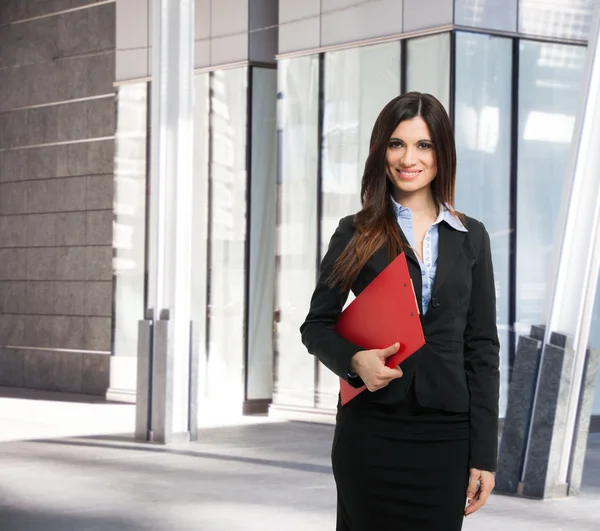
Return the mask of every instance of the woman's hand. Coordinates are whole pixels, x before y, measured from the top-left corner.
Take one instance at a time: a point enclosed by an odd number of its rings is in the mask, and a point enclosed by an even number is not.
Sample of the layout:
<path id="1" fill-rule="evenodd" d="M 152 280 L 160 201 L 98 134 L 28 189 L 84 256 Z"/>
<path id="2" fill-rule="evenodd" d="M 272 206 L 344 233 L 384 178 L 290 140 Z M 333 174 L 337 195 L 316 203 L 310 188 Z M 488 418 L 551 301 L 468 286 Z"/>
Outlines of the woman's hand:
<path id="1" fill-rule="evenodd" d="M 470 477 L 467 492 L 468 505 L 465 511 L 465 517 L 475 512 L 485 505 L 495 485 L 495 478 L 492 472 L 471 468 L 470 471 Z"/>
<path id="2" fill-rule="evenodd" d="M 397 352 L 399 348 L 399 343 L 396 343 L 384 349 L 376 349 L 360 351 L 355 354 L 352 359 L 350 369 L 360 376 L 369 391 L 373 392 L 385 387 L 394 379 L 401 377 L 403 373 L 399 366 L 394 368 L 390 368 L 385 365 L 386 359 Z"/>

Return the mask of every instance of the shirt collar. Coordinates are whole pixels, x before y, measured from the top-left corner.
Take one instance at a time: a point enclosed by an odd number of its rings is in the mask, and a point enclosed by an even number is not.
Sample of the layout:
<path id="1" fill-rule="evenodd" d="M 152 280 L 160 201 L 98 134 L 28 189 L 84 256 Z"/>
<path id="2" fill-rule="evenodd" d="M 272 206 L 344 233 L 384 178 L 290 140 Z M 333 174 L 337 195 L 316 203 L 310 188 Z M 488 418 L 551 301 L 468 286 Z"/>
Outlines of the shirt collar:
<path id="1" fill-rule="evenodd" d="M 440 211 L 437 220 L 432 224 L 435 225 L 444 221 L 452 228 L 458 231 L 464 232 L 468 232 L 467 228 L 463 224 L 455 213 L 446 205 L 441 205 Z M 412 215 L 409 208 L 405 207 L 400 204 L 390 195 L 391 200 L 397 217 L 400 218 L 412 220 Z"/>

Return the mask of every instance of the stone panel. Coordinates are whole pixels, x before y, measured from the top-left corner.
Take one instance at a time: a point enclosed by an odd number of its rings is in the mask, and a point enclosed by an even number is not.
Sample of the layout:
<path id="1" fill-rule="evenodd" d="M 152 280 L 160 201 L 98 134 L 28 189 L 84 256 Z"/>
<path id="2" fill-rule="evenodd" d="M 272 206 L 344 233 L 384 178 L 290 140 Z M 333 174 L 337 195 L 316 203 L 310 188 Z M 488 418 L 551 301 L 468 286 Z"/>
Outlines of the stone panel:
<path id="1" fill-rule="evenodd" d="M 113 214 L 112 210 L 102 210 L 100 211 L 90 211 L 86 213 L 86 245 L 112 245 Z"/>
<path id="2" fill-rule="evenodd" d="M 13 387 L 24 387 L 24 357 L 21 351 L 10 349 L 0 348 L 0 366 L 3 370 L 0 370 L 0 386 Z"/>
<path id="3" fill-rule="evenodd" d="M 88 101 L 81 101 L 58 106 L 57 121 L 57 140 L 62 141 L 77 140 L 86 138 L 93 135 L 88 135 L 87 125 L 87 111 Z"/>
<path id="4" fill-rule="evenodd" d="M 53 316 L 51 324 L 51 335 L 53 344 L 59 348 L 72 349 L 85 349 L 85 342 L 84 338 L 85 332 L 85 317 L 81 316 Z"/>
<path id="5" fill-rule="evenodd" d="M 57 211 L 57 181 L 54 179 L 46 179 L 39 181 L 29 181 L 26 183 L 28 199 L 28 213 L 47 213 Z"/>
<path id="6" fill-rule="evenodd" d="M 28 248 L 26 251 L 26 258 L 27 262 L 26 271 L 26 276 L 27 280 L 54 280 L 56 272 L 56 248 Z"/>
<path id="7" fill-rule="evenodd" d="M 115 97 L 111 97 L 87 101 L 87 123 L 86 138 L 90 138 L 114 136 L 116 126 L 115 115 L 116 111 L 115 106 Z"/>
<path id="8" fill-rule="evenodd" d="M 420 0 L 416 2 L 408 0 L 404 2 L 404 31 L 407 32 L 443 26 L 447 26 L 453 24 L 454 8 L 454 0 Z"/>
<path id="9" fill-rule="evenodd" d="M 72 177 L 74 178 L 56 179 L 57 196 L 56 209 L 62 212 L 73 211 L 80 211 L 86 209 L 86 197 L 87 177 Z"/>
<path id="10" fill-rule="evenodd" d="M 0 184 L 0 215 L 13 214 L 22 214 L 27 213 L 27 192 L 28 188 L 26 184 L 27 183 L 15 182 Z"/>
<path id="11" fill-rule="evenodd" d="M 86 241 L 86 212 L 71 212 L 69 213 L 62 213 L 57 215 L 56 238 L 57 245 L 62 246 L 74 246 L 85 245 Z"/>
<path id="12" fill-rule="evenodd" d="M 321 17 L 321 45 L 325 46 L 346 43 L 373 38 L 397 34 L 401 34 L 403 30 L 403 18 L 402 3 L 395 0 L 383 0 L 376 2 L 369 2 L 353 5 L 347 9 L 323 13 Z"/>
<path id="13" fill-rule="evenodd" d="M 41 281 L 33 282 L 31 281 L 27 283 L 26 296 L 26 307 L 24 313 L 33 315 L 36 314 L 52 314 L 55 310 L 55 283 L 52 281 Z"/>
<path id="14" fill-rule="evenodd" d="M 87 177 L 85 209 L 89 210 L 113 209 L 114 179 L 114 175 L 110 175 L 99 175 Z"/>
<path id="15" fill-rule="evenodd" d="M 29 216 L 25 215 L 9 215 L 7 216 L 0 216 L 0 248 L 5 247 L 19 247 L 27 245 L 27 223 Z"/>
<path id="16" fill-rule="evenodd" d="M 92 5 L 103 0 L 20 0 L 25 7 L 26 16 L 27 18 L 39 16 L 88 5 L 92 11 L 101 8 L 102 6 L 95 7 Z"/>
<path id="17" fill-rule="evenodd" d="M 33 350 L 27 350 L 22 353 L 24 360 L 24 386 L 29 388 L 49 390 L 53 389 L 51 373 L 52 365 L 52 359 L 48 352 Z"/>
<path id="18" fill-rule="evenodd" d="M 51 382 L 54 390 L 59 391 L 80 393 L 82 388 L 82 367 L 83 363 L 82 358 L 82 353 L 74 352 L 51 352 L 52 363 L 51 368 Z"/>
<path id="19" fill-rule="evenodd" d="M 74 315 L 85 315 L 85 294 L 85 282 L 72 282 L 62 281 L 55 284 L 55 313 L 63 316 Z"/>
<path id="20" fill-rule="evenodd" d="M 25 280 L 27 277 L 27 249 L 0 249 L 0 280 Z"/>
<path id="21" fill-rule="evenodd" d="M 28 319 L 28 316 L 13 314 L 0 314 L 0 345 L 12 346 L 13 345 L 23 345 L 25 334 L 25 330 Z"/>
<path id="22" fill-rule="evenodd" d="M 57 118 L 57 111 L 58 107 L 54 106 L 37 108 L 27 110 L 28 136 L 25 145 L 35 145 L 53 142 L 56 140 Z"/>
<path id="23" fill-rule="evenodd" d="M 85 327 L 85 345 L 88 350 L 110 351 L 111 347 L 111 336 L 112 332 L 111 325 L 111 317 L 87 317 Z"/>
<path id="24" fill-rule="evenodd" d="M 56 214 L 51 213 L 49 214 L 31 214 L 26 217 L 26 244 L 31 247 L 41 247 L 54 246 L 56 242 Z"/>
<path id="25" fill-rule="evenodd" d="M 96 395 L 104 396 L 110 384 L 110 356 L 102 354 L 84 354 L 82 357 L 82 393 Z"/>
<path id="26" fill-rule="evenodd" d="M 25 292 L 27 283 L 22 281 L 2 281 L 0 284 L 0 313 L 17 314 L 21 314 L 25 312 Z"/>
<path id="27" fill-rule="evenodd" d="M 27 163 L 29 155 L 28 151 L 19 149 L 2 152 L 0 152 L 0 182 L 5 182 L 22 180 L 26 178 L 28 173 Z"/>
<path id="28" fill-rule="evenodd" d="M 319 17 L 321 12 L 321 0 L 305 0 L 301 2 L 297 0 L 279 0 L 279 23 L 281 24 L 293 22 L 303 19 L 314 17 Z"/>
<path id="29" fill-rule="evenodd" d="M 87 282 L 85 288 L 85 315 L 90 316 L 112 316 L 113 286 L 112 281 L 103 281 L 101 282 Z"/>
<path id="30" fill-rule="evenodd" d="M 113 271 L 112 269 L 113 251 L 112 246 L 93 246 L 85 248 L 85 274 L 86 280 L 94 280 L 98 281 L 102 280 L 107 281 L 112 280 Z"/>
<path id="31" fill-rule="evenodd" d="M 86 256 L 88 247 L 59 247 L 56 251 L 56 280 L 85 280 L 86 276 Z"/>
<path id="32" fill-rule="evenodd" d="M 23 179 L 39 179 L 55 177 L 58 175 L 57 167 L 58 153 L 66 147 L 64 146 L 46 146 L 48 147 L 33 148 L 21 151 L 26 157 L 26 175 Z"/>

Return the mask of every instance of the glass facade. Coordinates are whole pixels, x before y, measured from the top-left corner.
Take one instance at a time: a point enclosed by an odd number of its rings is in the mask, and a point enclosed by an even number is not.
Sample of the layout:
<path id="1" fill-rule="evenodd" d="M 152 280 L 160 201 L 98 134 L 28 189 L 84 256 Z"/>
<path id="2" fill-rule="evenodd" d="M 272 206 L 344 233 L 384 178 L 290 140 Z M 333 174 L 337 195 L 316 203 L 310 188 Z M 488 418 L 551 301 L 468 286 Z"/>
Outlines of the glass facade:
<path id="1" fill-rule="evenodd" d="M 373 125 L 383 106 L 400 92 L 400 42 L 326 53 L 324 60 L 324 106 L 323 110 L 321 202 L 322 210 L 320 227 L 321 235 L 321 257 L 325 253 L 331 236 L 334 232 L 341 218 L 360 209 L 360 197 L 361 181 Z M 323 366 L 319 364 L 317 391 L 317 407 L 335 407 L 340 382 L 337 376 Z"/>
<path id="2" fill-rule="evenodd" d="M 279 184 L 276 354 L 274 403 L 284 408 L 311 408 L 315 411 L 332 411 L 338 387 L 337 377 L 308 355 L 301 343 L 298 329 L 307 313 L 319 262 L 340 219 L 360 209 L 360 184 L 373 121 L 382 107 L 402 90 L 433 93 L 445 106 L 454 120 L 458 160 L 456 206 L 459 211 L 483 221 L 490 235 L 495 272 L 498 327 L 501 344 L 501 417 L 505 413 L 511 361 L 519 334 L 529 334 L 531 324 L 540 324 L 557 213 L 562 191 L 585 54 L 584 46 L 536 42 L 461 31 L 406 40 L 279 61 L 279 105 L 278 112 Z M 595 412 L 600 413 L 600 398 L 596 399 Z"/>
<path id="3" fill-rule="evenodd" d="M 278 109 L 277 114 L 278 178 L 277 249 L 276 253 L 277 275 L 275 319 L 276 326 L 274 401 L 278 404 L 309 408 L 314 406 L 315 394 L 315 360 L 306 351 L 299 339 L 299 328 L 304 320 L 316 280 L 318 252 L 318 221 L 317 206 L 319 154 L 319 57 L 315 55 L 280 61 L 278 65 Z"/>
<path id="4" fill-rule="evenodd" d="M 451 36 L 448 32 L 436 35 L 412 39 L 406 42 L 407 58 L 406 91 L 417 91 L 432 94 L 443 104 L 448 112 L 450 108 L 450 48 Z"/>
<path id="5" fill-rule="evenodd" d="M 560 206 L 567 169 L 570 145 L 578 102 L 586 48 L 574 46 L 524 41 L 520 43 L 518 147 L 517 211 L 517 272 L 516 285 L 517 305 L 516 326 L 518 334 L 528 333 L 531 324 L 540 324 L 543 313 L 557 217 Z"/>
<path id="6" fill-rule="evenodd" d="M 245 68 L 213 72 L 211 83 L 211 148 L 210 153 L 209 218 L 208 323 L 208 356 L 207 379 L 209 396 L 227 401 L 241 402 L 244 397 L 244 375 L 243 354 L 245 350 L 244 330 L 245 287 L 247 210 L 246 198 L 247 102 L 247 72 Z"/>
<path id="7" fill-rule="evenodd" d="M 505 411 L 508 385 L 508 364 L 510 320 L 509 312 L 510 300 L 510 251 L 511 129 L 512 39 L 462 32 L 456 34 L 456 71 L 455 134 L 457 150 L 457 168 L 456 209 L 484 222 L 490 236 L 496 283 L 498 329 L 501 346 L 502 379 L 501 384 L 501 412 Z"/>
<path id="8" fill-rule="evenodd" d="M 114 304 L 117 310 L 114 314 L 113 337 L 113 355 L 118 356 L 128 356 L 133 357 L 137 355 L 138 321 L 144 318 L 146 290 L 145 282 L 146 274 L 146 253 L 147 145 L 148 85 L 143 83 L 122 86 L 119 90 L 117 101 L 117 121 L 115 167 L 113 242 Z"/>
<path id="9" fill-rule="evenodd" d="M 194 187 L 192 311 L 193 345 L 200 357 L 200 395 L 233 405 L 248 401 L 270 401 L 282 409 L 331 413 L 336 406 L 338 378 L 306 353 L 298 332 L 308 310 L 320 260 L 340 219 L 360 209 L 360 186 L 373 123 L 384 104 L 404 90 L 432 93 L 442 101 L 454 121 L 458 160 L 456 209 L 482 221 L 490 234 L 495 272 L 498 323 L 501 345 L 501 416 L 505 412 L 511 362 L 518 336 L 528 334 L 532 324 L 541 324 L 557 215 L 561 199 L 585 56 L 585 47 L 460 31 L 279 60 L 277 70 L 250 66 L 215 71 L 195 76 L 194 115 Z M 137 321 L 145 308 L 147 85 L 143 83 L 119 88 L 115 209 L 115 355 L 136 355 Z M 600 299 L 594 313 L 590 344 L 599 345 Z M 600 395 L 598 391 L 593 413 L 600 414 Z"/>

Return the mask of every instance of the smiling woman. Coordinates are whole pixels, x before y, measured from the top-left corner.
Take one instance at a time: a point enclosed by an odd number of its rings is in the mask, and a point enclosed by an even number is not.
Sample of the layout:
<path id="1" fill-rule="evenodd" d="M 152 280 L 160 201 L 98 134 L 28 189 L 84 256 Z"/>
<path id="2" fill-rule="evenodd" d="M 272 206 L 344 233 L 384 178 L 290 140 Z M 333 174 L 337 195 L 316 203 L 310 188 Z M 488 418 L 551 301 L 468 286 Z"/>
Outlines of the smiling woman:
<path id="1" fill-rule="evenodd" d="M 338 531 L 393 530 L 401 526 L 416 531 L 459 531 L 464 517 L 483 507 L 494 485 L 497 449 L 499 360 L 494 282 L 489 237 L 482 223 L 453 211 L 456 164 L 454 137 L 448 116 L 441 103 L 431 95 L 413 92 L 394 98 L 383 108 L 374 125 L 361 185 L 361 211 L 341 219 L 324 257 L 306 320 L 300 328 L 305 346 L 326 367 L 353 386 L 369 389 L 338 410 L 332 453 L 332 465 L 338 493 Z M 398 349 L 398 343 L 377 350 L 351 343 L 335 331 L 335 326 L 351 289 L 357 297 L 400 252 L 405 252 L 427 343 L 398 367 L 388 368 L 385 360 Z"/>

